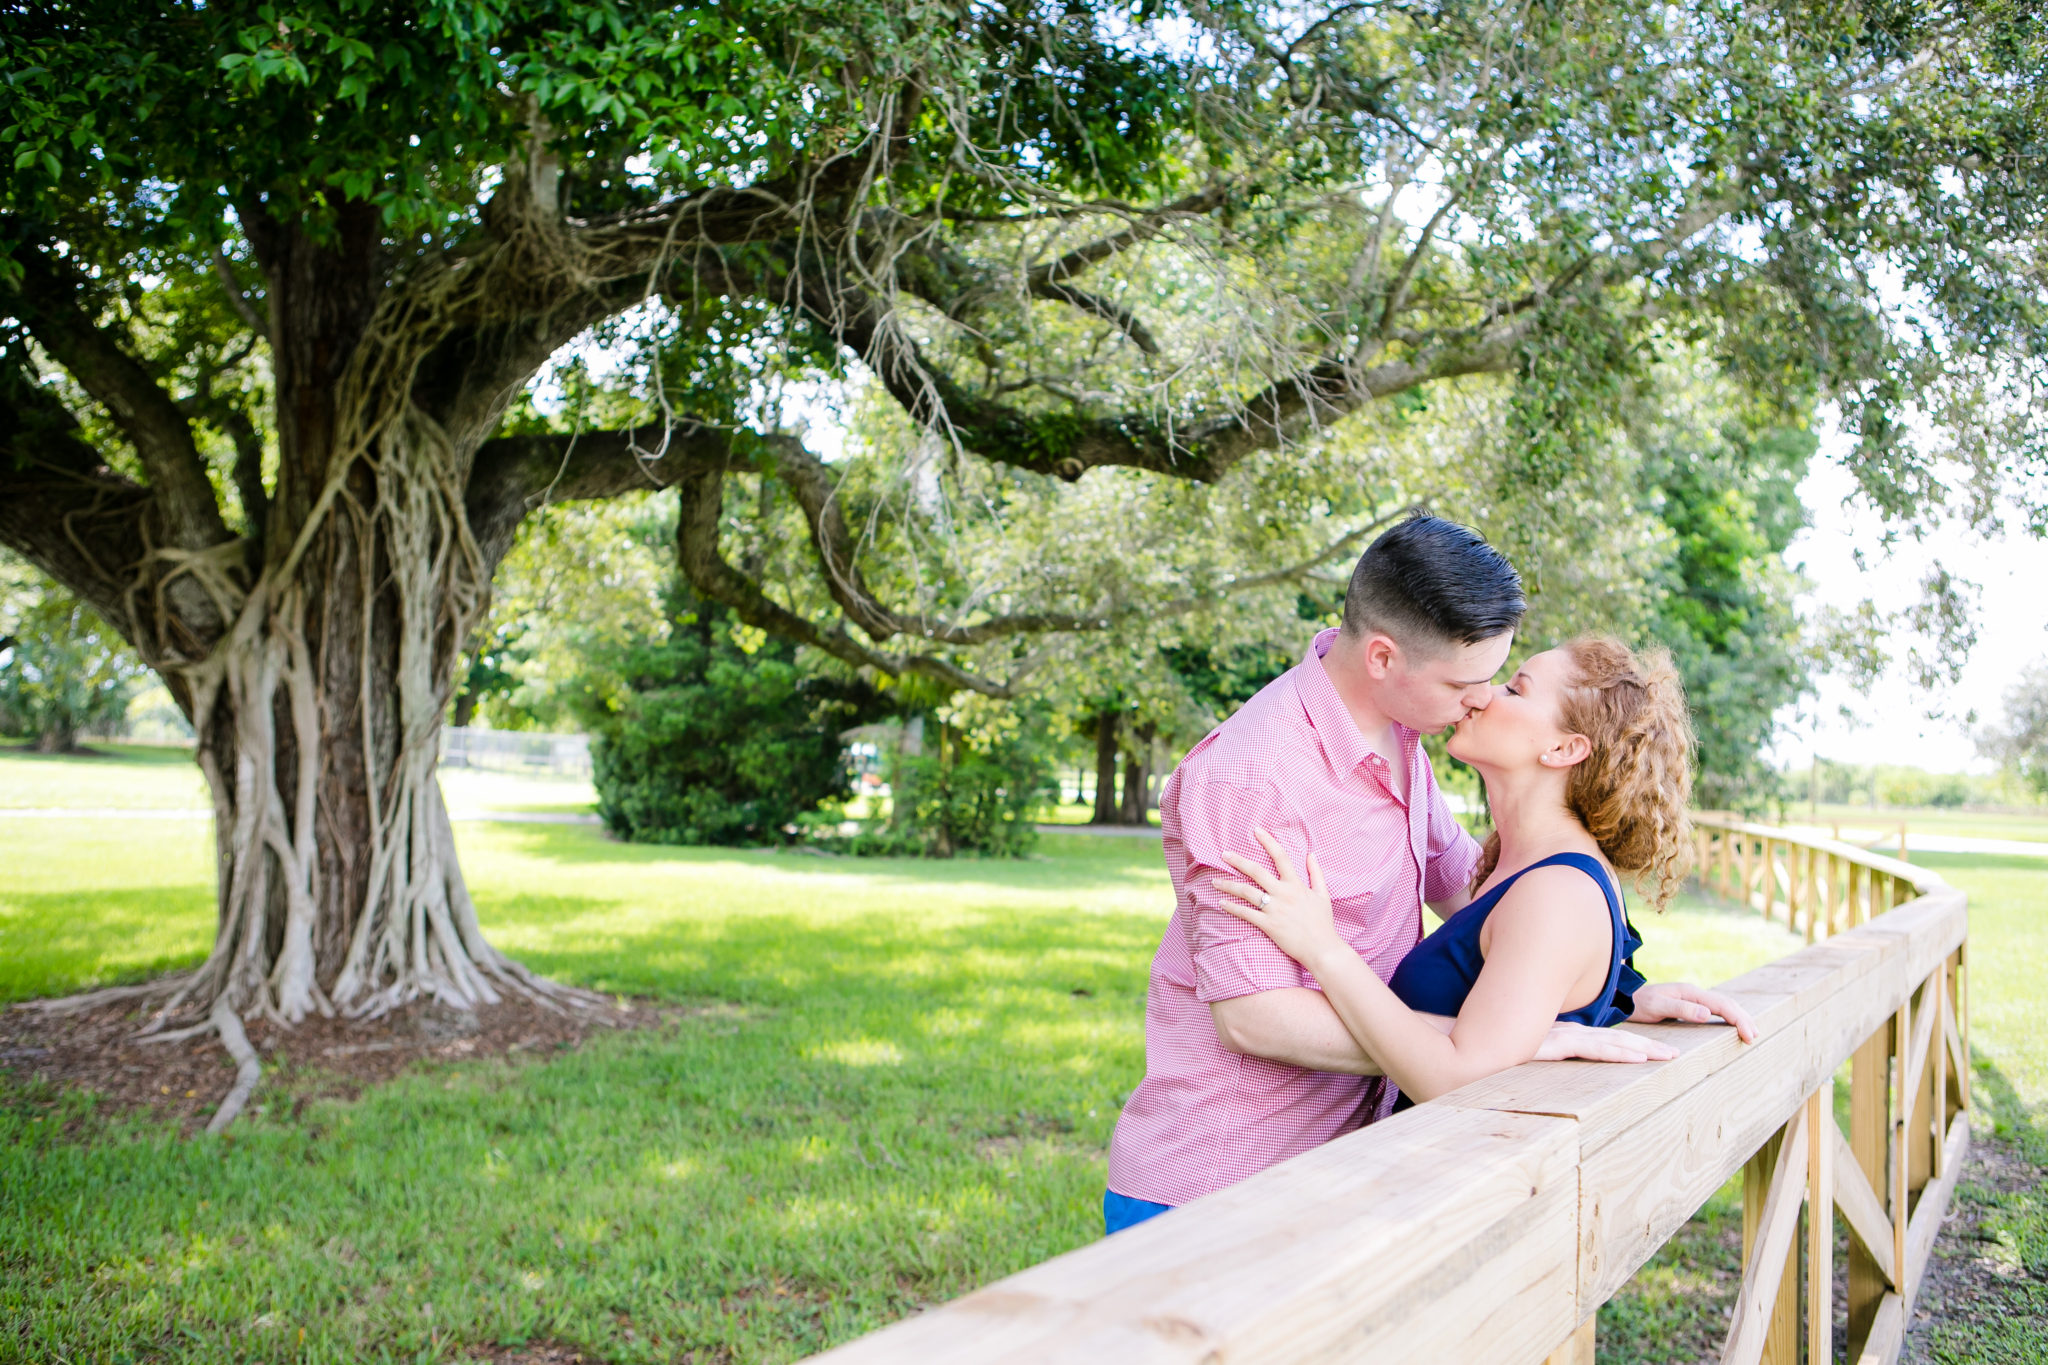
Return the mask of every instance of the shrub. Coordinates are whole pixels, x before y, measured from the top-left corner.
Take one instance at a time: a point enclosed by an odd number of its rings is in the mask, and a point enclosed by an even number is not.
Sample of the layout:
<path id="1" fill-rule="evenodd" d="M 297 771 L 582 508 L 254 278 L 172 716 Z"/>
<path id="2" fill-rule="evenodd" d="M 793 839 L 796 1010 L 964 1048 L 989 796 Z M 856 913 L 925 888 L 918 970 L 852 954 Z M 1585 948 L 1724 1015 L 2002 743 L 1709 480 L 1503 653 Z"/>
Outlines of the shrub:
<path id="1" fill-rule="evenodd" d="M 595 685 L 573 690 L 576 708 L 592 736 L 593 776 L 603 820 L 619 836 L 640 842 L 731 845 L 784 842 L 789 827 L 822 803 L 849 795 L 850 777 L 839 736 L 869 702 L 864 688 L 817 675 L 801 666 L 793 644 L 759 635 L 708 603 L 684 602 L 666 639 L 633 639 L 598 671 L 617 691 L 607 694 Z"/>
<path id="2" fill-rule="evenodd" d="M 1039 806 L 1057 795 L 1052 756 L 1042 726 L 1011 725 L 972 737 L 944 724 L 925 727 L 937 740 L 923 754 L 896 754 L 890 776 L 895 808 L 889 833 L 856 844 L 855 851 L 914 851 L 941 857 L 967 852 L 1004 857 L 1022 856 L 1036 845 L 1035 815 Z"/>

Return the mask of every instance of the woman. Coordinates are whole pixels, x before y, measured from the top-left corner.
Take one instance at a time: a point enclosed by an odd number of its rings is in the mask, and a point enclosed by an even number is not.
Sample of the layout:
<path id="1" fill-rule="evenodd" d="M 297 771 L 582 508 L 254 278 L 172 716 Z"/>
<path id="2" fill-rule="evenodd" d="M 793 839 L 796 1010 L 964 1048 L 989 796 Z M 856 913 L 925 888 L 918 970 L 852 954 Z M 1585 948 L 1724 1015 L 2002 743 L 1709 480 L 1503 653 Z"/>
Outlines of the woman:
<path id="1" fill-rule="evenodd" d="M 1601 1026 L 1620 1021 L 1627 959 L 1638 945 L 1623 912 L 1616 872 L 1630 875 L 1660 910 L 1678 889 L 1690 848 L 1688 817 L 1693 733 L 1679 680 L 1662 651 L 1641 659 L 1612 639 L 1589 638 L 1531 657 L 1484 709 L 1471 712 L 1454 729 L 1448 752 L 1482 774 L 1495 827 L 1474 877 L 1475 897 L 1402 960 L 1389 985 L 1337 934 L 1319 866 L 1311 853 L 1304 885 L 1277 843 L 1258 832 L 1278 872 L 1240 855 L 1225 855 L 1247 881 L 1218 880 L 1227 910 L 1259 928 L 1310 972 L 1347 1027 L 1412 1102 L 1426 1100 L 1533 1058 L 1552 1022 L 1565 1018 Z M 1745 1042 L 1755 1037 L 1753 1022 L 1729 1000 L 1709 998 Z M 1448 1036 L 1420 1016 L 1456 1016 Z"/>

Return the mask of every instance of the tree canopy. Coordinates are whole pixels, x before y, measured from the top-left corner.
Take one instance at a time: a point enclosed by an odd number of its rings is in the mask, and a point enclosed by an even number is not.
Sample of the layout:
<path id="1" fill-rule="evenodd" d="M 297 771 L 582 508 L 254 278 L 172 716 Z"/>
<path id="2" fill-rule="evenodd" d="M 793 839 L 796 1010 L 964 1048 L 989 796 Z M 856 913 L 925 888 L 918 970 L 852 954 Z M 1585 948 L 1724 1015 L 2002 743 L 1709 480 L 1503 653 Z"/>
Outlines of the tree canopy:
<path id="1" fill-rule="evenodd" d="M 760 4 L 685 11 L 617 3 L 147 6 L 72 3 L 19 5 L 8 29 L 0 147 L 13 167 L 4 228 L 16 319 L 107 418 L 173 542 L 193 551 L 226 538 L 224 459 L 195 448 L 244 424 L 213 368 L 248 373 L 296 272 L 351 266 L 322 305 L 337 326 L 323 362 L 348 393 L 346 429 L 366 441 L 408 392 L 478 445 L 468 491 L 488 559 L 514 516 L 487 493 L 574 497 L 659 481 L 683 487 L 682 559 L 698 589 L 758 623 L 865 665 L 1000 689 L 1004 673 L 950 661 L 989 639 L 1089 624 L 1103 601 L 888 603 L 864 581 L 864 535 L 834 504 L 838 475 L 783 434 L 790 411 L 763 397 L 762 377 L 868 375 L 953 449 L 1063 479 L 1110 465 L 1215 481 L 1259 451 L 1300 443 L 1361 405 L 1460 374 L 1515 374 L 1519 480 L 1557 480 L 1660 339 L 1694 339 L 1764 395 L 1837 399 L 1860 435 L 1856 471 L 1879 506 L 1902 515 L 1939 496 L 1931 447 L 1908 436 L 1916 403 L 1989 403 L 1966 443 L 1985 477 L 2041 456 L 2034 414 L 1999 403 L 1998 384 L 2031 380 L 2046 330 L 2035 255 L 2041 223 L 2042 21 L 2027 6 L 1664 4 L 1139 7 Z M 647 304 L 644 428 L 489 437 L 522 378 L 581 332 Z M 768 472 L 806 513 L 826 600 L 811 614 L 770 598 L 721 554 L 717 492 L 734 468 Z M 132 297 L 143 280 L 179 282 L 186 336 L 159 332 L 161 305 Z M 54 448 L 17 431 L 14 461 L 48 467 Z M 254 502 L 262 457 L 242 446 L 241 502 Z M 13 535 L 83 578 L 60 547 L 20 526 Z M 303 506 L 325 485 L 279 490 Z"/>

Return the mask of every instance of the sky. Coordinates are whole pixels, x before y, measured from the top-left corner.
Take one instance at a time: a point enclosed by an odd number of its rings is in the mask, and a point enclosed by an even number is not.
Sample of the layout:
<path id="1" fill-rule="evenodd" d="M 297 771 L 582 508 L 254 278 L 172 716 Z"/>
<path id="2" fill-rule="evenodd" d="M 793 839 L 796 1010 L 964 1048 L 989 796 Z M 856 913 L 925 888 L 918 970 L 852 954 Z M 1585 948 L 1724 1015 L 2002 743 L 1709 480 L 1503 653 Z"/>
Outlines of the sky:
<path id="1" fill-rule="evenodd" d="M 1974 709 L 1981 724 L 2002 715 L 2004 695 L 2024 666 L 2048 657 L 2048 544 L 2020 535 L 1987 541 L 1958 528 L 1944 526 L 1921 542 L 1903 542 L 1887 560 L 1869 550 L 1878 545 L 1881 523 L 1876 514 L 1849 498 L 1854 482 L 1838 462 L 1848 438 L 1829 431 L 1799 493 L 1813 524 L 1796 538 L 1785 557 L 1812 581 L 1813 590 L 1800 601 L 1803 611 L 1829 605 L 1848 610 L 1868 596 L 1884 609 L 1903 608 L 1918 599 L 1921 576 L 1937 561 L 1981 588 L 1978 637 L 1958 685 L 1940 699 L 1954 719 L 1930 721 L 1924 714 L 1933 698 L 1913 687 L 1899 666 L 1865 695 L 1837 679 L 1824 679 L 1819 696 L 1784 716 L 1772 755 L 1781 766 L 1804 767 L 1816 751 L 1823 757 L 1851 763 L 1895 763 L 1939 771 L 1989 772 L 1993 765 L 1977 756 L 1969 728 L 1960 718 Z M 1858 569 L 1853 550 L 1866 546 L 1866 567 Z"/>

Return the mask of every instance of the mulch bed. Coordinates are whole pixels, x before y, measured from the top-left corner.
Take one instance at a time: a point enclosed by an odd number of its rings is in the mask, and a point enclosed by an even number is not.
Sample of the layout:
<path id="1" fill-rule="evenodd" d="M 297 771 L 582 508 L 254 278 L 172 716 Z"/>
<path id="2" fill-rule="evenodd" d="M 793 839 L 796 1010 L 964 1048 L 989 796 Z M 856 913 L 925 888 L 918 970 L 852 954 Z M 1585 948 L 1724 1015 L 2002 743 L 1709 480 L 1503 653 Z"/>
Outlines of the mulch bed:
<path id="1" fill-rule="evenodd" d="M 251 1112 L 265 1107 L 267 1098 L 286 1093 L 295 1110 L 311 1098 L 351 1098 L 423 1061 L 474 1060 L 569 1051 L 594 1033 L 656 1026 L 686 1010 L 646 1000 L 559 1013 L 520 997 L 470 1012 L 422 1000 L 370 1021 L 311 1018 L 289 1029 L 252 1017 L 245 1027 L 266 1071 L 250 1103 Z M 78 1013 L 52 1014 L 25 1004 L 0 1012 L 0 1067 L 16 1084 L 36 1082 L 98 1094 L 103 1112 L 147 1112 L 191 1132 L 204 1125 L 234 1083 L 235 1065 L 211 1032 L 168 1044 L 135 1039 L 144 1016 L 133 1002 L 118 1002 Z"/>
<path id="2" fill-rule="evenodd" d="M 1938 1329 L 1944 1324 L 1996 1318 L 2037 1318 L 2042 1342 L 2048 1342 L 2048 1319 L 2042 1319 L 2040 1288 L 2010 1249 L 2001 1248 L 1984 1223 L 1990 1196 L 2024 1194 L 2041 1186 L 2048 1173 L 2035 1165 L 2015 1145 L 1979 1129 L 1974 1133 L 1960 1181 L 1924 1276 L 1901 1360 L 1907 1365 L 1927 1365 L 1955 1358 L 1953 1345 L 1944 1351 Z"/>

